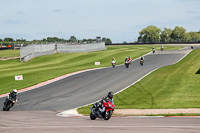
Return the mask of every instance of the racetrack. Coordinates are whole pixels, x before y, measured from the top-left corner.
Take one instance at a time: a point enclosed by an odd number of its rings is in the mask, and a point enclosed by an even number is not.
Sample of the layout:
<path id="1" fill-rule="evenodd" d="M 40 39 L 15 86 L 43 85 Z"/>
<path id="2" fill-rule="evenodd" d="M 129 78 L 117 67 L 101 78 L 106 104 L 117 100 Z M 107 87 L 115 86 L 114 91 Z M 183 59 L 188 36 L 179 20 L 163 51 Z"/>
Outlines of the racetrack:
<path id="1" fill-rule="evenodd" d="M 116 68 L 110 67 L 81 73 L 44 86 L 33 90 L 21 93 L 19 95 L 20 101 L 8 112 L 0 111 L 0 132 L 10 133 L 19 132 L 23 133 L 38 132 L 48 133 L 63 132 L 99 132 L 103 131 L 126 132 L 131 132 L 154 133 L 155 131 L 164 133 L 173 132 L 191 132 L 196 133 L 200 131 L 200 125 L 199 127 L 200 117 L 182 117 L 180 118 L 164 117 L 112 117 L 109 121 L 99 120 L 91 121 L 88 116 L 82 117 L 59 117 L 55 115 L 62 111 L 74 108 L 99 100 L 111 90 L 117 92 L 133 83 L 153 70 L 164 66 L 172 64 L 178 61 L 188 53 L 191 49 L 181 49 L 183 50 L 163 51 L 158 51 L 154 54 L 149 54 L 145 56 L 145 62 L 144 66 L 140 66 L 138 59 L 132 62 L 131 67 L 126 69 L 124 65 L 117 66 Z M 5 98 L 0 98 L 0 105 L 3 105 Z"/>
<path id="2" fill-rule="evenodd" d="M 174 50 L 172 51 L 158 51 L 154 54 L 150 54 L 145 56 L 144 66 L 140 66 L 139 59 L 132 62 L 130 68 L 127 68 L 123 65 L 117 66 L 116 68 L 112 68 L 112 67 L 85 72 L 71 76 L 67 78 L 61 80 L 30 91 L 24 92 L 19 94 L 20 101 L 10 110 L 18 111 L 27 110 L 54 110 L 61 111 L 70 109 L 94 102 L 100 99 L 104 96 L 110 91 L 117 92 L 135 82 L 142 77 L 148 73 L 155 69 L 175 63 L 179 60 L 189 52 L 189 50 Z M 0 105 L 3 105 L 5 98 L 0 98 Z"/>

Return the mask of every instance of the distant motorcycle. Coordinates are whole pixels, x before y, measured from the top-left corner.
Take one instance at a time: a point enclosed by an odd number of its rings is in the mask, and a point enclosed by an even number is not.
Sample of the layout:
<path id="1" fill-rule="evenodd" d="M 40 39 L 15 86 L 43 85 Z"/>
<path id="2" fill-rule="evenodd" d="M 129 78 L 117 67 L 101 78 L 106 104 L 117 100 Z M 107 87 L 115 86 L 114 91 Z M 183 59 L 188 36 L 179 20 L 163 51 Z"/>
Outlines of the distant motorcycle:
<path id="1" fill-rule="evenodd" d="M 126 68 L 128 68 L 130 66 L 131 62 L 132 61 L 126 60 L 125 63 Z"/>
<path id="2" fill-rule="evenodd" d="M 153 53 L 155 53 L 155 50 L 153 50 Z"/>
<path id="3" fill-rule="evenodd" d="M 116 65 L 116 61 L 112 61 L 111 63 L 114 68 Z"/>
<path id="4" fill-rule="evenodd" d="M 3 111 L 9 111 L 11 107 L 13 107 L 16 102 L 16 99 L 14 98 L 10 99 L 6 99 L 6 101 L 4 103 Z"/>
<path id="5" fill-rule="evenodd" d="M 143 67 L 144 61 L 145 60 L 140 60 L 141 67 L 142 65 Z"/>
<path id="6" fill-rule="evenodd" d="M 105 107 L 105 111 L 103 112 L 102 113 L 99 109 L 101 105 L 100 104 L 102 103 L 96 103 L 92 106 L 94 107 L 90 107 L 91 112 L 90 114 L 90 118 L 91 120 L 95 120 L 96 118 L 100 118 L 105 120 L 109 120 L 110 119 L 115 108 L 115 105 L 111 103 L 108 99 L 103 98 L 103 106 Z"/>

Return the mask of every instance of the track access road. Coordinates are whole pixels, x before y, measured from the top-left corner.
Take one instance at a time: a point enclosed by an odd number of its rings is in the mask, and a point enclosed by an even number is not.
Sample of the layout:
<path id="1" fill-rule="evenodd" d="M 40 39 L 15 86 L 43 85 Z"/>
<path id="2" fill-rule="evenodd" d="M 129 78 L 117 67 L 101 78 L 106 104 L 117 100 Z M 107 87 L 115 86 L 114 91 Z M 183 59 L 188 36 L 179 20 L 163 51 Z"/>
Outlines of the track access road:
<path id="1" fill-rule="evenodd" d="M 153 70 L 160 68 L 164 66 L 170 65 L 178 61 L 188 53 L 191 49 L 181 49 L 183 50 L 163 51 L 158 51 L 154 54 L 151 53 L 145 56 L 144 66 L 140 66 L 139 59 L 134 60 L 129 68 L 127 68 L 123 65 L 117 66 L 114 68 L 111 67 L 107 68 L 89 71 L 74 75 L 69 77 L 30 91 L 24 92 L 19 94 L 20 101 L 10 110 L 17 111 L 21 111 L 30 110 L 34 111 L 45 110 L 50 110 L 61 111 L 70 109 L 85 105 L 96 101 L 100 99 L 104 96 L 110 91 L 117 92 L 135 82 L 139 79 Z M 0 105 L 3 105 L 5 98 L 0 98 Z"/>

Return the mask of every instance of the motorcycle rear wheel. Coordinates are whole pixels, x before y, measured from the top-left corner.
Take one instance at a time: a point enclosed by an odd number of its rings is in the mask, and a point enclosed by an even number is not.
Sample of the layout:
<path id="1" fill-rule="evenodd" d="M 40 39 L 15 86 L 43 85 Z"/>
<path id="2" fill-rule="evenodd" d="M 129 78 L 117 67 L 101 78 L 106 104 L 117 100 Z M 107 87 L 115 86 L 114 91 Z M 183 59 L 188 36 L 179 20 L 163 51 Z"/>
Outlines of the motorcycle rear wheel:
<path id="1" fill-rule="evenodd" d="M 90 118 L 91 120 L 95 120 L 96 118 L 96 116 L 92 114 L 92 111 L 90 114 Z"/>

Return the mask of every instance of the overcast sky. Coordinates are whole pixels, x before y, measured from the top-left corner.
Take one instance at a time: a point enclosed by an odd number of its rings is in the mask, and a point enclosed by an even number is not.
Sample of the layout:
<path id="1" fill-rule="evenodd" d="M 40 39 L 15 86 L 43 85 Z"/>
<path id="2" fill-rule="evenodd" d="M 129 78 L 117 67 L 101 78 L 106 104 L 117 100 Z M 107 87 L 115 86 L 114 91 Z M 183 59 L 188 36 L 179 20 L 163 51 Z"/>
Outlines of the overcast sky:
<path id="1" fill-rule="evenodd" d="M 130 42 L 136 41 L 139 34 L 138 32 L 150 25 L 154 25 L 163 30 L 164 27 L 174 29 L 175 26 L 181 26 L 185 28 L 187 32 L 200 30 L 200 0 L 0 0 L 0 38 L 11 37 L 15 39 L 19 39 L 21 38 L 29 40 L 37 39 L 41 39 L 49 37 L 56 37 L 68 39 L 73 35 L 79 39 L 88 38 L 96 38 L 96 36 L 106 37 L 110 38 L 114 42 L 121 42 L 125 41 Z"/>

